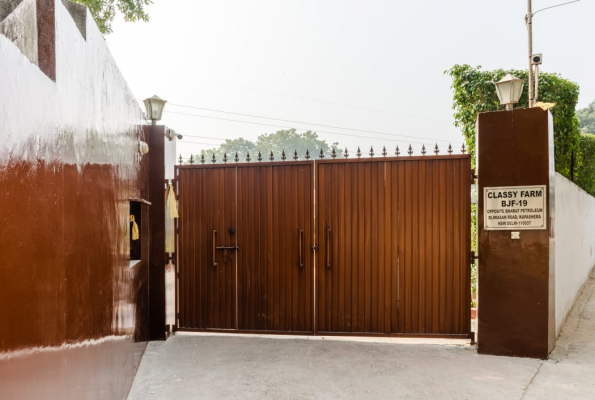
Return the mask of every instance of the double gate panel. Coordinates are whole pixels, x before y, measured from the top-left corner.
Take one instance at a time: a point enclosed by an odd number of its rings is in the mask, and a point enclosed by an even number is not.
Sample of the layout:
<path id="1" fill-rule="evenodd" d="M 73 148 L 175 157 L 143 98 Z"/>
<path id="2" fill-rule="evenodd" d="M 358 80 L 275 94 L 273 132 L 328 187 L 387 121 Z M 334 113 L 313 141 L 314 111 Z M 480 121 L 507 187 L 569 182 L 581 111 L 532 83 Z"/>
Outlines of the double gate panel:
<path id="1" fill-rule="evenodd" d="M 203 329 L 236 329 L 236 271 L 234 259 L 237 252 L 233 248 L 236 244 L 236 237 L 229 230 L 236 225 L 236 172 L 234 167 L 217 167 L 194 169 L 179 168 L 177 177 L 180 196 L 179 208 L 178 235 L 179 274 L 178 303 L 180 327 Z"/>
<path id="2" fill-rule="evenodd" d="M 313 195 L 312 190 L 313 162 L 293 162 L 289 163 L 269 163 L 238 167 L 238 241 L 240 248 L 238 255 L 238 296 L 240 300 L 238 314 L 240 330 L 263 331 L 313 332 L 313 256 L 309 245 L 313 240 Z"/>
<path id="3" fill-rule="evenodd" d="M 309 161 L 183 166 L 176 167 L 180 217 L 178 221 L 178 325 L 180 329 L 258 331 L 309 333 L 467 335 L 470 330 L 470 157 L 466 155 L 360 159 L 325 159 Z"/>
<path id="4" fill-rule="evenodd" d="M 317 236 L 320 247 L 317 257 L 317 331 L 327 333 L 360 333 L 460 335 L 470 333 L 470 159 L 466 156 L 428 157 L 391 159 L 327 160 L 317 161 Z"/>
<path id="5" fill-rule="evenodd" d="M 177 179 L 180 216 L 178 223 L 179 285 L 179 327 L 183 329 L 214 330 L 226 329 L 252 331 L 313 332 L 313 256 L 309 245 L 313 240 L 313 162 L 306 162 L 196 166 L 178 167 Z"/>

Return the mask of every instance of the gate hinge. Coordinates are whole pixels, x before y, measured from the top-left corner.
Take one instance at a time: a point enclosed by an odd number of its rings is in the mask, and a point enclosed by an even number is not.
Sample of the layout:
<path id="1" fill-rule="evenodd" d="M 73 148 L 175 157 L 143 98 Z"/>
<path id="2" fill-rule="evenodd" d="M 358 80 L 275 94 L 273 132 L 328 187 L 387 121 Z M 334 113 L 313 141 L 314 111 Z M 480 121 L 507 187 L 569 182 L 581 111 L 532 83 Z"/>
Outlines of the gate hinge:
<path id="1" fill-rule="evenodd" d="M 470 176 L 470 183 L 473 184 L 475 183 L 475 181 L 478 177 L 479 176 L 475 174 L 475 169 L 471 169 Z"/>
<path id="2" fill-rule="evenodd" d="M 319 247 L 316 245 L 312 245 L 311 247 L 312 251 L 318 251 Z"/>
<path id="3" fill-rule="evenodd" d="M 172 263 L 174 265 L 176 265 L 176 253 L 174 252 L 170 253 L 165 253 L 165 263 L 166 265 L 169 264 L 170 259 Z"/>
<path id="4" fill-rule="evenodd" d="M 471 250 L 470 255 L 471 263 L 473 264 L 475 260 L 479 260 L 479 256 L 474 253 L 476 252 L 472 251 Z"/>

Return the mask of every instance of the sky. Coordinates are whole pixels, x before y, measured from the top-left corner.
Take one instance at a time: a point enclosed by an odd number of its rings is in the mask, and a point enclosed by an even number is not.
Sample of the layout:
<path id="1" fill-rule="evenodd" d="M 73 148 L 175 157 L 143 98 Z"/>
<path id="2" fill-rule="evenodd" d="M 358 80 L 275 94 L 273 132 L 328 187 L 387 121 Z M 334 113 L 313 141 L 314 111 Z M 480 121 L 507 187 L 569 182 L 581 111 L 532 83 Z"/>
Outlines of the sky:
<path id="1" fill-rule="evenodd" d="M 485 69 L 527 68 L 527 33 L 524 20 L 528 3 L 523 0 L 480 1 L 476 0 L 423 1 L 337 0 L 153 0 L 154 4 L 146 7 L 151 21 L 127 23 L 119 15 L 113 23 L 113 33 L 106 38 L 111 52 L 135 96 L 140 101 L 155 94 L 168 101 L 161 123 L 185 136 L 178 144 L 178 152 L 185 157 L 216 146 L 224 139 L 242 138 L 255 140 L 259 135 L 293 127 L 299 131 L 314 130 L 330 144 L 334 142 L 354 153 L 359 145 L 366 152 L 372 145 L 377 153 L 385 145 L 390 153 L 398 145 L 402 149 L 412 143 L 417 154 L 422 143 L 432 147 L 436 142 L 444 150 L 450 142 L 458 150 L 463 141 L 460 131 L 453 126 L 451 79 L 443 73 L 455 64 L 481 65 Z M 541 71 L 560 73 L 563 77 L 580 84 L 579 109 L 595 100 L 595 22 L 595 0 L 582 0 L 576 3 L 538 12 L 533 23 L 533 53 L 543 53 Z M 570 0 L 533 0 L 534 11 Z"/>

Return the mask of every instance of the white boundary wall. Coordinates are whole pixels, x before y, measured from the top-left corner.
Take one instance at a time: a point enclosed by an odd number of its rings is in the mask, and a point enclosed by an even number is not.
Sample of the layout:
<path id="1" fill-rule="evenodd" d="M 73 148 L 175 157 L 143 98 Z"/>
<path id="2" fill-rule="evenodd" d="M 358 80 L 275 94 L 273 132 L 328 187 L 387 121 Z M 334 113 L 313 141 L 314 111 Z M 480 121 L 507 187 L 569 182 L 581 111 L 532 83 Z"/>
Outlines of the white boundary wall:
<path id="1" fill-rule="evenodd" d="M 557 337 L 565 320 L 591 271 L 595 266 L 595 199 L 573 183 L 556 172 L 555 181 L 555 220 L 554 224 L 555 250 L 555 313 L 556 333 Z"/>

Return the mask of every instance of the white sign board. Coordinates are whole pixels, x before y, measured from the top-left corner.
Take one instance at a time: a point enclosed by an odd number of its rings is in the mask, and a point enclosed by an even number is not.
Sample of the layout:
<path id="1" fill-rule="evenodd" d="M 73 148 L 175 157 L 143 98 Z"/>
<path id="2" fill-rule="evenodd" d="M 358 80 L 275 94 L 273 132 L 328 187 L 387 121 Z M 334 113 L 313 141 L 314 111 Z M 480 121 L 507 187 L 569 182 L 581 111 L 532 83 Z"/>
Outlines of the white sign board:
<path id="1" fill-rule="evenodd" d="M 545 184 L 538 186 L 487 187 L 484 188 L 484 230 L 539 230 L 547 228 L 547 206 L 546 208 L 547 193 Z"/>

